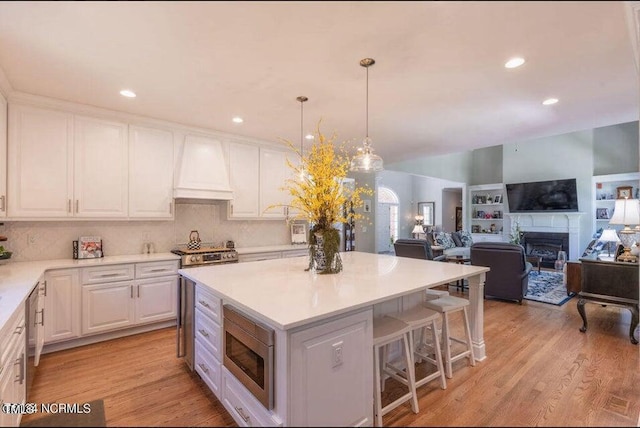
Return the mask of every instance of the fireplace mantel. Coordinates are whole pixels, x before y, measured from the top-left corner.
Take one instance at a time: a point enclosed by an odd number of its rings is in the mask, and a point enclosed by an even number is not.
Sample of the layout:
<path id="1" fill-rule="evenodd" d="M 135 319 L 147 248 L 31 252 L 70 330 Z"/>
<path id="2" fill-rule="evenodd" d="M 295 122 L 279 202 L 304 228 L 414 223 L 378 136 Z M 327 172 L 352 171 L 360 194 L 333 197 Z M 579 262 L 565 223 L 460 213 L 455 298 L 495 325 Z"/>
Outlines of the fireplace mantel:
<path id="1" fill-rule="evenodd" d="M 504 213 L 504 216 L 510 219 L 511 226 L 512 230 L 517 222 L 522 231 L 531 232 L 544 232 L 569 233 L 569 244 L 570 250 L 569 259 L 575 260 L 579 258 L 580 244 L 580 219 L 584 212 L 534 212 L 530 213 Z"/>

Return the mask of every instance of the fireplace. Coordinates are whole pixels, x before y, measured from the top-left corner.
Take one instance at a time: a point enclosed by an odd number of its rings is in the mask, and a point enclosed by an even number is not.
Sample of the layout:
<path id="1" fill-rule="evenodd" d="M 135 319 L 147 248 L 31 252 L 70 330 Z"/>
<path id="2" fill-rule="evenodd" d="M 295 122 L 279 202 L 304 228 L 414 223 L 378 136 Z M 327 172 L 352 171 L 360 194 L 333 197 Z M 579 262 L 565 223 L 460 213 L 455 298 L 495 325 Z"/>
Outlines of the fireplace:
<path id="1" fill-rule="evenodd" d="M 567 255 L 570 254 L 569 249 L 569 233 L 533 232 L 524 232 L 521 244 L 524 248 L 527 255 L 542 257 L 541 267 L 553 268 L 559 251 L 565 251 Z"/>

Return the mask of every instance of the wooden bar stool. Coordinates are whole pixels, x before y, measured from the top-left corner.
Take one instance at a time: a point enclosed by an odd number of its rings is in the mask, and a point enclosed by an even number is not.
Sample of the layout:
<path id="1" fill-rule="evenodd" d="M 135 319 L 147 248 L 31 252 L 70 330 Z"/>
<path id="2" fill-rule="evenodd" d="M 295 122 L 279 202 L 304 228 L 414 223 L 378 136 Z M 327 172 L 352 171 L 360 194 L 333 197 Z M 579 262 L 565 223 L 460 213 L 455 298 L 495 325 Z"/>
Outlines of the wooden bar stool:
<path id="1" fill-rule="evenodd" d="M 411 328 L 408 324 L 397 319 L 387 316 L 373 319 L 374 376 L 375 398 L 375 422 L 377 426 L 382 426 L 382 417 L 386 414 L 406 401 L 411 401 L 411 407 L 414 414 L 419 412 L 415 380 L 414 365 L 411 351 L 410 350 L 410 336 Z M 383 407 L 381 396 L 382 390 L 381 371 L 408 387 L 408 392 L 391 403 Z M 386 346 L 397 341 L 402 341 L 405 358 L 406 372 L 399 369 L 386 361 L 386 356 L 382 361 L 382 365 L 380 359 L 380 349 L 384 350 Z"/>
<path id="2" fill-rule="evenodd" d="M 424 360 L 435 366 L 436 372 L 427 375 L 421 379 L 416 379 L 416 388 L 421 386 L 439 377 L 442 390 L 446 388 L 445 372 L 443 366 L 442 356 L 436 321 L 441 317 L 440 313 L 420 305 L 396 315 L 391 316 L 398 319 L 410 326 L 412 332 L 409 336 L 410 340 L 410 349 L 412 349 L 414 354 L 414 362 Z M 431 331 L 432 341 L 431 345 L 426 343 L 426 337 L 427 329 Z M 415 344 L 414 334 L 419 331 L 420 335 L 419 341 Z M 428 350 L 433 349 L 433 358 Z"/>
<path id="3" fill-rule="evenodd" d="M 452 363 L 465 357 L 469 359 L 471 366 L 475 366 L 467 309 L 469 305 L 469 300 L 453 296 L 445 296 L 434 300 L 428 300 L 423 303 L 424 307 L 434 310 L 442 315 L 442 345 L 444 349 L 445 359 L 445 371 L 448 378 L 452 378 Z M 458 311 L 462 312 L 465 334 L 465 339 L 456 338 L 451 336 L 450 328 L 449 324 L 450 320 L 450 314 Z M 466 345 L 466 350 L 452 356 L 451 346 L 451 342 L 456 342 Z"/>

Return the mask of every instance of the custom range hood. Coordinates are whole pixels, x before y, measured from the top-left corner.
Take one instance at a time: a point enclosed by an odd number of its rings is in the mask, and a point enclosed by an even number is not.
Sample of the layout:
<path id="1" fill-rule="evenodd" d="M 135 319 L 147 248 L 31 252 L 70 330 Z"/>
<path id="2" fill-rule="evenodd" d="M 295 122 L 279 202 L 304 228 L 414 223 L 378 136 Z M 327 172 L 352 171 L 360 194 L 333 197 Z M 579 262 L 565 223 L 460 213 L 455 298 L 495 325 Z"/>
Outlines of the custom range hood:
<path id="1" fill-rule="evenodd" d="M 227 169 L 221 142 L 215 139 L 202 136 L 186 135 L 180 153 L 174 190 L 174 196 L 176 203 L 185 202 L 201 202 L 223 200 L 233 200 L 233 193 L 229 185 Z"/>

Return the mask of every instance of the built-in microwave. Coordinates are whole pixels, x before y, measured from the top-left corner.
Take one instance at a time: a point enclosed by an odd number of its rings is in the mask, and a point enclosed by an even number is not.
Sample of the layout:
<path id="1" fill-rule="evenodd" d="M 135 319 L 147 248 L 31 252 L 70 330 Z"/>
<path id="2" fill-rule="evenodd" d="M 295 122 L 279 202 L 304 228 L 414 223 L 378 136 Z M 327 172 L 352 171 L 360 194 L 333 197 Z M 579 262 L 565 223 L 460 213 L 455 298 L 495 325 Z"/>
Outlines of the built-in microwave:
<path id="1" fill-rule="evenodd" d="M 223 327 L 224 331 L 223 342 L 224 355 L 223 364 L 266 408 L 271 410 L 274 405 L 274 330 L 242 313 L 235 307 L 228 305 L 223 306 Z"/>

